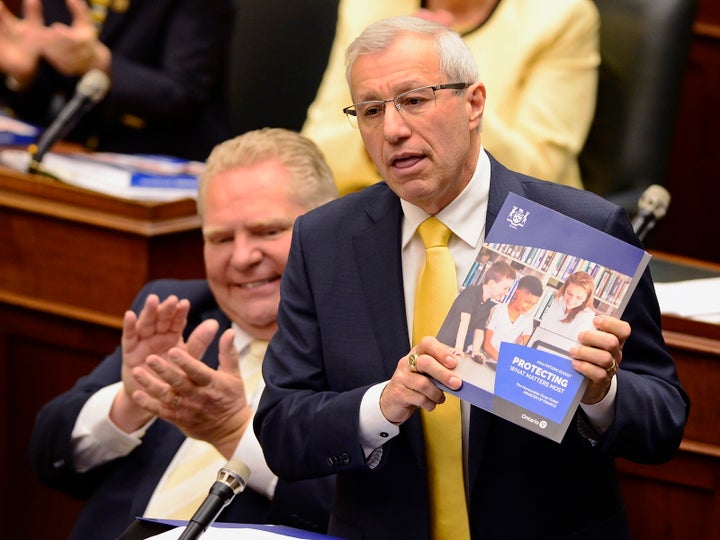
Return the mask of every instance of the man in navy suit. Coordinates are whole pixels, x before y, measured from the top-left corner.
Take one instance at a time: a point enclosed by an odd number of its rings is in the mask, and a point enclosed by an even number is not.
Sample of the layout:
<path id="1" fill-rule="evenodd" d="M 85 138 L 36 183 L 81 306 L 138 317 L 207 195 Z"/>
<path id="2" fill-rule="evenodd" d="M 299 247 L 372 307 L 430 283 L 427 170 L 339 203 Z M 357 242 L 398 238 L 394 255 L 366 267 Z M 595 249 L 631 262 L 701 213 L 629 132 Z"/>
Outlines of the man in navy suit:
<path id="1" fill-rule="evenodd" d="M 414 295 L 425 248 L 415 229 L 433 215 L 452 231 L 449 246 L 461 284 L 508 193 L 514 192 L 638 246 L 625 211 L 593 194 L 513 173 L 491 157 L 481 146 L 481 122 L 486 93 L 470 53 L 455 32 L 412 16 L 378 21 L 366 29 L 348 49 L 348 80 L 354 104 L 344 110 L 355 119 L 366 148 L 385 181 L 305 214 L 296 221 L 288 264 L 282 280 L 278 331 L 271 340 L 262 370 L 267 383 L 253 424 L 270 466 L 283 479 L 300 479 L 336 474 L 337 482 L 329 533 L 349 539 L 432 538 L 424 433 L 418 408 L 433 413 L 446 398 L 433 379 L 455 390 L 462 382 L 449 370 L 457 364 L 450 348 L 429 335 L 411 347 Z M 572 352 L 574 368 L 590 380 L 581 405 L 561 445 L 467 404 L 462 405 L 463 470 L 470 537 L 486 539 L 532 538 L 627 539 L 628 529 L 614 464 L 615 456 L 651 464 L 673 457 L 683 436 L 689 404 L 661 335 L 660 315 L 649 272 L 645 272 L 621 320 L 601 315 L 593 319 L 596 330 L 584 332 Z"/>
<path id="2" fill-rule="evenodd" d="M 72 533 L 72 539 L 115 539 L 139 516 L 189 519 L 198 505 L 182 510 L 191 496 L 205 497 L 219 470 L 230 458 L 238 458 L 251 468 L 248 485 L 219 516 L 220 521 L 281 524 L 322 532 L 326 530 L 333 484 L 331 478 L 307 481 L 279 481 L 268 469 L 250 424 L 263 385 L 259 380 L 255 392 L 246 391 L 252 376 L 252 345 L 266 343 L 276 330 L 279 284 L 287 259 L 295 217 L 337 196 L 334 180 L 317 147 L 306 138 L 285 129 L 265 129 L 247 133 L 218 145 L 210 156 L 200 184 L 198 206 L 201 215 L 207 280 L 161 280 L 148 283 L 125 314 L 121 346 L 67 392 L 49 402 L 38 414 L 30 446 L 31 462 L 40 479 L 50 486 L 87 501 Z M 165 488 L 173 483 L 169 478 L 190 457 L 201 453 L 209 458 L 185 491 L 169 498 Z"/>

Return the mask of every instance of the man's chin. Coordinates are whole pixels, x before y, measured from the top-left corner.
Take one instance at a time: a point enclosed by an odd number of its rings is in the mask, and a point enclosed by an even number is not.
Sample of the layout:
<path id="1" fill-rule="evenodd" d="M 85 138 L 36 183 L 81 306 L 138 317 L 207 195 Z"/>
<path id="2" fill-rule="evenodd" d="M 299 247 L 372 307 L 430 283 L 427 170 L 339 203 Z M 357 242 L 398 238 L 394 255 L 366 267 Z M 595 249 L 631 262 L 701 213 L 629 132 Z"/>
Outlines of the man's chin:
<path id="1" fill-rule="evenodd" d="M 248 325 L 262 328 L 276 324 L 277 320 L 278 303 L 270 301 L 265 303 L 254 303 L 255 305 L 242 306 L 243 307 L 240 313 L 242 319 L 247 322 Z"/>
<path id="2" fill-rule="evenodd" d="M 415 175 L 411 176 L 395 175 L 389 175 L 386 179 L 389 186 L 395 191 L 402 194 L 403 198 L 405 198 L 405 196 L 414 198 L 427 196 L 429 191 L 431 191 L 431 186 L 424 177 L 420 177 Z"/>

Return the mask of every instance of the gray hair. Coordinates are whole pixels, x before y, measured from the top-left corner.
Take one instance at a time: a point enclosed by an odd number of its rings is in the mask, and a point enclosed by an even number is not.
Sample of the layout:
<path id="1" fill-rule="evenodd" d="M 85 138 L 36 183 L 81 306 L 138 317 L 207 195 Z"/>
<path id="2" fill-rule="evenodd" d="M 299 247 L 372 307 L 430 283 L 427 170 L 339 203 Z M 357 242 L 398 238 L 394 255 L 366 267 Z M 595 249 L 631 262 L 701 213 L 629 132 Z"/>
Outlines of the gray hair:
<path id="1" fill-rule="evenodd" d="M 346 78 L 349 85 L 352 68 L 359 55 L 376 53 L 386 50 L 401 36 L 407 34 L 416 34 L 428 36 L 434 38 L 439 57 L 441 69 L 449 81 L 475 83 L 478 79 L 478 69 L 472 53 L 459 34 L 448 27 L 413 16 L 400 16 L 380 20 L 367 27 L 348 47 L 346 51 Z"/>
<path id="2" fill-rule="evenodd" d="M 293 184 L 291 190 L 293 201 L 309 211 L 337 197 L 337 188 L 332 174 L 321 151 L 312 140 L 296 132 L 281 128 L 263 128 L 247 132 L 218 144 L 212 151 L 207 159 L 204 171 L 200 177 L 197 204 L 198 212 L 202 217 L 204 198 L 211 180 L 219 174 L 233 168 L 250 166 L 270 160 L 277 160 L 288 172 Z"/>

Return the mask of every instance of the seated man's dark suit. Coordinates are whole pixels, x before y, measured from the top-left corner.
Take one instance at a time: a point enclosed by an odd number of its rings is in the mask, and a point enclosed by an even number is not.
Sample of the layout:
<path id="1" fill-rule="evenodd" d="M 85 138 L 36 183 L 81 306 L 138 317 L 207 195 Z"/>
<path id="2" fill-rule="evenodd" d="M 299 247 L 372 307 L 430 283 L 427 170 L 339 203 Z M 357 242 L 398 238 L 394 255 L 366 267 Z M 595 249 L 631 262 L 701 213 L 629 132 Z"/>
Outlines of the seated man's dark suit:
<path id="1" fill-rule="evenodd" d="M 120 380 L 122 357 L 119 347 L 87 376 L 80 379 L 72 389 L 45 405 L 38 414 L 30 445 L 30 455 L 33 468 L 42 482 L 71 496 L 87 500 L 71 535 L 71 539 L 96 540 L 117 538 L 137 516 L 141 516 L 155 488 L 185 437 L 174 425 L 159 419 L 148 429 L 141 445 L 124 458 L 119 458 L 88 472 L 80 474 L 74 472 L 71 435 L 78 414 L 89 397 L 100 389 Z M 332 479 L 296 482 L 278 481 L 273 501 L 247 487 L 219 516 L 218 521 L 245 523 L 267 523 L 280 524 L 322 532 L 326 529 L 333 486 Z M 220 322 L 220 330 L 202 360 L 213 369 L 217 367 L 218 337 L 231 323 L 220 310 L 205 280 L 163 280 L 149 283 L 135 299 L 132 309 L 139 313 L 148 294 L 155 293 L 161 300 L 172 294 L 190 300 L 191 305 L 185 337 L 202 321 L 212 318 Z"/>
<path id="2" fill-rule="evenodd" d="M 231 136 L 225 95 L 228 58 L 234 15 L 234 0 L 155 0 L 145 1 L 111 2 L 98 39 L 111 50 L 113 56 L 110 70 L 111 86 L 106 98 L 82 118 L 66 138 L 95 150 L 131 153 L 160 153 L 191 159 L 204 160 L 215 145 Z M 61 75 L 48 63 L 41 60 L 35 80 L 23 91 L 13 92 L 6 88 L 0 77 L 0 105 L 3 101 L 23 120 L 46 128 L 59 112 L 58 102 L 63 103 L 73 96 L 79 78 Z M 43 0 L 43 14 L 46 25 L 58 22 L 71 25 L 71 17 L 64 0 Z"/>
<path id="3" fill-rule="evenodd" d="M 358 421 L 361 399 L 369 386 L 389 379 L 410 348 L 403 291 L 401 256 L 401 208 L 399 199 L 383 182 L 319 208 L 297 219 L 289 259 L 283 278 L 278 331 L 270 343 L 263 369 L 267 385 L 255 417 L 255 428 L 270 467 L 283 479 L 299 479 L 338 473 L 329 533 L 348 539 L 429 539 L 429 510 L 425 455 L 420 415 L 416 412 L 382 448 L 381 462 L 373 470 L 367 465 L 359 437 Z M 660 330 L 660 315 L 649 272 L 645 273 L 623 316 L 632 325 L 632 334 L 625 344 L 617 382 L 614 423 L 594 445 L 578 431 L 589 426 L 580 410 L 561 445 L 472 406 L 469 420 L 468 479 L 468 506 L 472 537 L 485 540 L 574 538 L 603 540 L 629 537 L 613 459 L 617 456 L 648 463 L 670 460 L 682 439 L 689 401 L 679 382 Z M 512 191 L 631 243 L 638 244 L 625 211 L 590 193 L 512 173 L 491 158 L 491 176 L 486 231 L 492 225 L 507 194 Z"/>

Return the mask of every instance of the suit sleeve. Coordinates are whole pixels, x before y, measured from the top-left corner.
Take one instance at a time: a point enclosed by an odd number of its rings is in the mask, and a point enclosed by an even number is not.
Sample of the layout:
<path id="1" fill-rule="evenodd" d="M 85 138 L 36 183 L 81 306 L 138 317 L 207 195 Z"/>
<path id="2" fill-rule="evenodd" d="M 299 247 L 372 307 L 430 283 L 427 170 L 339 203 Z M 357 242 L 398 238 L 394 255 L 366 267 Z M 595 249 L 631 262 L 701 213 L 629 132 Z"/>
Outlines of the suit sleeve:
<path id="1" fill-rule="evenodd" d="M 40 480 L 47 485 L 74 497 L 87 498 L 101 480 L 104 468 L 102 466 L 84 473 L 75 472 L 71 435 L 77 418 L 86 401 L 99 390 L 121 380 L 122 353 L 119 346 L 109 355 L 89 374 L 79 379 L 71 389 L 52 400 L 44 406 L 37 415 L 29 446 L 31 466 Z M 130 308 L 137 313 L 142 307 L 148 294 L 159 291 L 156 283 L 149 283 L 138 295 Z"/>
<path id="2" fill-rule="evenodd" d="M 232 18 L 232 5 L 226 0 L 185 0 L 177 3 L 165 21 L 156 21 L 158 25 L 163 25 L 165 37 L 162 47 L 163 53 L 158 66 L 136 61 L 121 52 L 113 52 L 111 71 L 112 88 L 109 96 L 114 106 L 133 114 L 148 118 L 158 117 L 167 118 L 183 113 L 190 114 L 193 108 L 211 99 L 211 92 L 224 68 Z M 136 35 L 132 38 L 141 43 L 142 37 Z"/>
<path id="3" fill-rule="evenodd" d="M 281 478 L 295 480 L 327 475 L 366 466 L 359 435 L 359 410 L 362 397 L 369 385 L 354 387 L 350 384 L 344 391 L 330 391 L 328 380 L 340 366 L 327 367 L 328 359 L 324 357 L 314 284 L 307 267 L 312 265 L 304 256 L 303 235 L 301 218 L 296 221 L 292 245 L 281 288 L 281 300 L 278 317 L 279 329 L 271 341 L 263 363 L 263 375 L 267 383 L 254 419 L 254 427 L 270 468 Z M 288 450 L 292 452 L 292 459 L 288 459 Z"/>
<path id="4" fill-rule="evenodd" d="M 618 385 L 615 406 L 615 420 L 599 443 L 599 449 L 639 463 L 662 463 L 673 457 L 682 439 L 690 405 L 688 397 L 680 383 L 674 362 L 667 349 L 661 330 L 661 315 L 649 268 L 644 273 L 621 318 L 631 324 L 631 334 L 623 348 L 621 364 L 616 376 Z M 616 208 L 608 221 L 606 232 L 635 245 L 640 245 L 623 210 Z"/>

